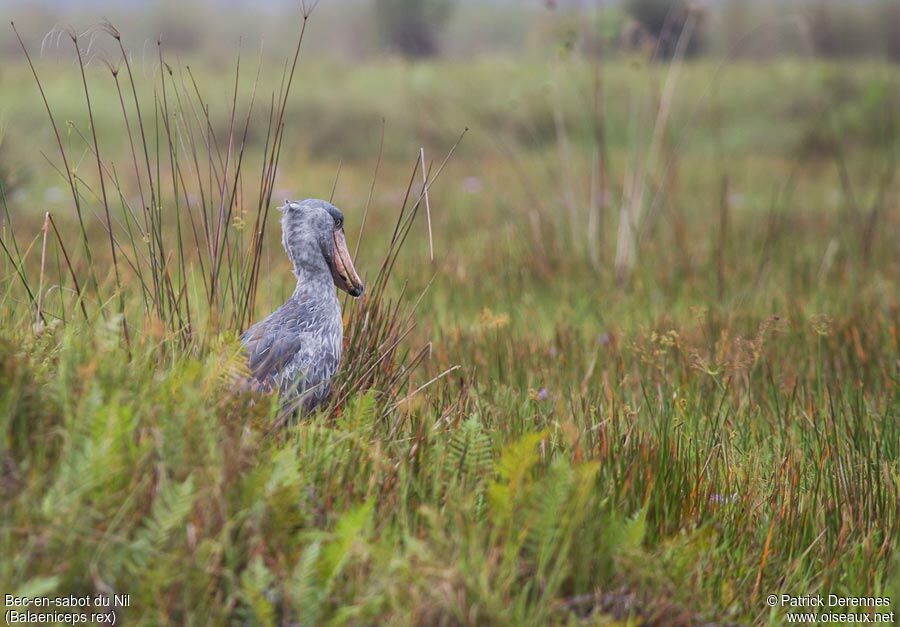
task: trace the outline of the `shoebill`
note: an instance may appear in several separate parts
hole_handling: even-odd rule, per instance
[[[292,264],[297,286],[290,298],[273,313],[244,332],[241,341],[248,354],[250,370],[257,388],[298,396],[300,404],[305,411],[312,411],[327,398],[330,391],[330,383],[340,364],[343,335],[341,309],[335,286],[355,297],[362,295],[364,286],[356,271],[345,240],[342,212],[325,200],[309,199],[301,201],[287,201],[281,208],[282,243]]]

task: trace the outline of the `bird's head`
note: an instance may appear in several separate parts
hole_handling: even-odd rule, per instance
[[[294,267],[295,274],[299,276],[306,271],[316,271],[326,266],[330,272],[336,286],[355,297],[361,296],[364,290],[364,285],[357,273],[347,246],[343,228],[343,213],[330,203],[320,199],[307,199],[300,201],[287,201],[279,209],[282,213],[282,243]]]

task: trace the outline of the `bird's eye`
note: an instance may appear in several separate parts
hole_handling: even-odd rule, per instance
[[[338,217],[335,221],[335,229],[339,229],[342,228],[343,224],[343,219]]]

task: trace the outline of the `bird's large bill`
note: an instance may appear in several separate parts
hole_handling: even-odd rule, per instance
[[[348,250],[343,229],[336,229],[333,234],[334,241],[332,266],[335,275],[334,277],[336,285],[347,292],[352,296],[357,297],[363,293],[364,289],[363,283],[359,277],[353,263],[352,258]]]

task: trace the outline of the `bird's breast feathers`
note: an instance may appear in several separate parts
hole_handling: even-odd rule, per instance
[[[339,307],[330,307],[330,303],[301,302],[291,298],[270,316],[248,329],[242,336],[242,342],[248,354],[250,370],[254,378],[266,389],[279,388],[284,391],[293,389],[300,393],[316,388],[324,387],[336,371],[340,360],[343,334]]]

